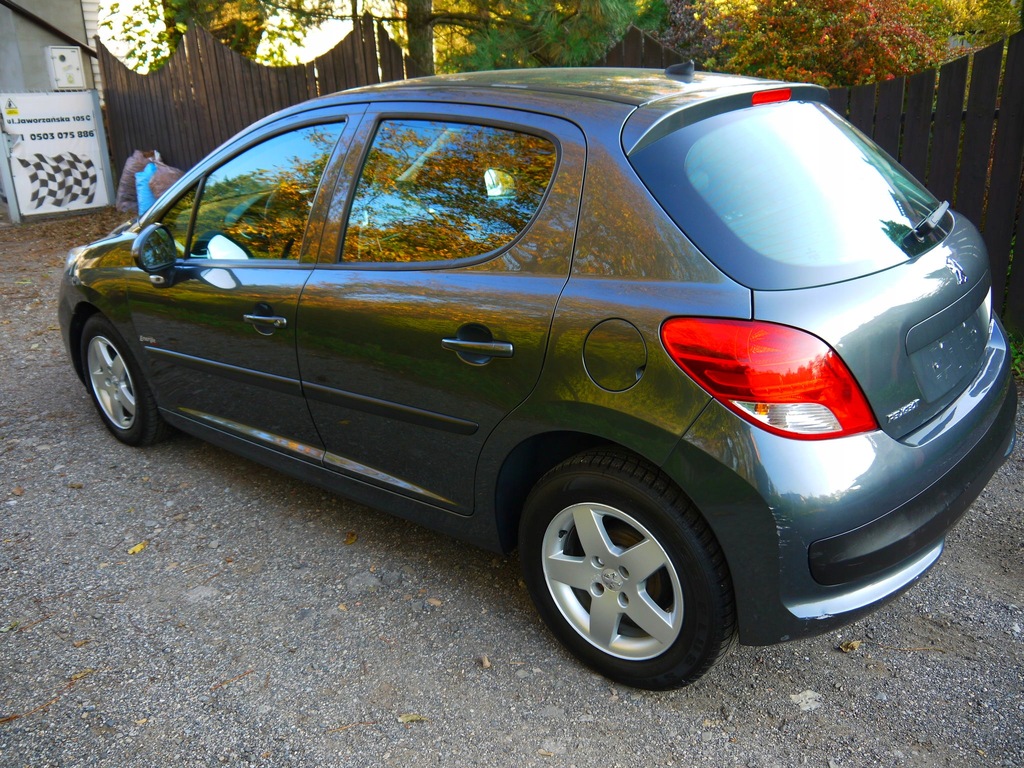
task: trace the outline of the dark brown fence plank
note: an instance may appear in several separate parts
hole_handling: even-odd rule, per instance
[[[939,199],[952,201],[958,161],[968,67],[968,57],[963,57],[943,65],[940,72],[931,157],[931,168],[928,181],[929,188]]]
[[[643,35],[641,31],[635,27],[631,27],[627,32],[623,42],[624,47],[623,66],[634,68],[643,66]]]
[[[1019,33],[1009,40],[1002,86],[990,184],[988,190],[989,201],[984,224],[984,236],[991,263],[993,279],[993,300],[997,312],[1003,307],[1007,273],[1010,267],[1009,255],[1014,229],[1014,213],[1021,203],[1019,196],[1022,190],[1022,167],[1024,152],[1024,33]],[[1024,294],[1019,293],[1005,296],[1007,310],[1024,312]],[[1016,270],[1024,277],[1024,265],[1019,258],[1015,263]],[[1024,238],[1024,232],[1018,224],[1017,231],[1018,248]]]
[[[928,152],[930,143],[936,76],[934,69],[910,77],[907,84],[907,106],[900,157],[900,161],[913,175],[924,183],[927,181]]]
[[[877,88],[875,84],[867,84],[851,88],[849,120],[858,128],[868,136],[873,135]]]
[[[124,119],[123,95],[126,89],[123,76],[127,71],[97,38],[96,46],[101,74],[105,87],[106,121],[108,132],[108,146],[112,157],[115,181],[119,180],[125,162],[130,153],[126,145],[124,131],[114,129],[115,124],[119,126]]]
[[[625,39],[609,49],[603,58],[600,62],[600,66],[617,67],[624,66],[625,56]]]
[[[208,37],[189,33],[185,39],[190,57],[190,74],[197,102],[203,105],[204,115],[196,114],[198,135],[194,154],[190,157],[188,165],[194,164],[202,157],[203,151],[216,145],[216,138],[229,136],[227,111],[229,103],[222,98],[219,86],[220,74],[216,69],[209,50],[213,43]]]
[[[1016,268],[1011,271],[1008,277],[1008,288],[1006,292],[1006,301],[1003,313],[1004,320],[1008,328],[1018,334],[1024,335],[1024,206],[1022,204],[1016,226],[1016,238],[1013,252],[1012,261]]]
[[[873,139],[894,158],[899,157],[903,110],[904,91],[906,83],[904,77],[881,82],[878,87],[878,103],[875,119]]]
[[[392,81],[404,79],[403,60],[401,48],[389,36],[383,24],[377,24],[377,30],[378,48],[381,53],[382,80],[387,81]]]
[[[376,84],[380,82],[379,63],[376,38],[374,33],[375,25],[371,14],[365,13],[359,25],[362,48],[362,57],[364,62],[365,80],[366,84]]]
[[[1002,61],[1004,42],[1000,42],[975,53],[969,93],[963,145],[955,202],[957,209],[979,227],[983,224],[986,186],[992,149],[993,134],[995,119],[995,105]]]
[[[849,89],[844,87],[830,89],[829,94],[829,105],[836,113],[843,117],[847,117],[849,108],[849,99],[850,101]]]

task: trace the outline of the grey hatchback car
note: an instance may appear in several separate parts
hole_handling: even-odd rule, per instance
[[[133,225],[70,254],[61,290],[59,317],[68,354],[108,430],[128,445],[152,444],[171,426],[297,477],[481,546],[519,553],[526,586],[550,630],[581,660],[615,681],[655,689],[684,685],[700,677],[733,643],[769,644],[829,630],[863,615],[915,582],[938,559],[947,533],[1012,450],[1017,399],[1004,332],[992,311],[987,255],[977,231],[826,105],[819,87],[690,72],[582,69],[482,73],[415,80],[330,95],[274,114],[240,133],[191,170]]]

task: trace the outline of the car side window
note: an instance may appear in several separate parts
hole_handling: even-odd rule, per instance
[[[195,200],[195,186],[187,192],[163,215],[161,223],[169,230],[177,246],[179,256],[184,254],[187,243],[191,215]]]
[[[323,172],[344,127],[339,124],[306,127],[273,137],[243,152],[215,170],[205,179],[198,204],[188,258],[297,260],[312,203]]]
[[[341,261],[348,263],[404,263],[451,260],[479,255],[505,247],[526,227],[539,208],[555,170],[557,149],[550,139],[504,128],[453,122],[409,120],[387,120],[379,126],[358,182],[345,234]]]

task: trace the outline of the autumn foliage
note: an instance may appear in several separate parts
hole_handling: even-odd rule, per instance
[[[923,0],[696,0],[680,4],[675,16],[685,18],[692,42],[699,44],[711,37],[715,42],[715,49],[704,63],[730,72],[790,80],[811,81],[828,86],[862,84],[914,73],[943,59],[946,41],[935,22],[933,5]]]

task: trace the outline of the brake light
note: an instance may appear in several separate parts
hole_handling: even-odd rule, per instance
[[[792,94],[791,87],[771,90],[759,91],[752,94],[752,105],[758,105],[783,102],[790,101]]]
[[[673,360],[714,398],[746,420],[776,434],[803,439],[826,439],[878,429],[877,422],[860,387],[841,358],[821,339],[791,327],[762,322],[701,318],[673,318],[662,324],[661,335],[663,345]]]

